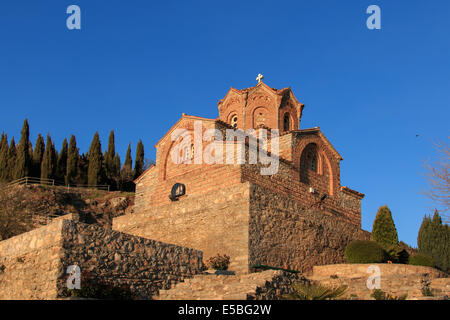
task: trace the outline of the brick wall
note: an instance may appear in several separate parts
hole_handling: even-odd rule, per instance
[[[244,165],[242,168],[242,177],[243,181],[248,181],[284,196],[292,198],[309,208],[313,207],[318,210],[344,218],[349,222],[357,226],[361,227],[361,197],[353,193],[348,189],[339,188],[333,196],[328,196],[324,201],[320,202],[322,193],[318,192],[314,194],[309,193],[309,185],[300,182],[298,172],[291,164],[280,161],[278,173],[272,176],[262,176],[260,173],[260,165]]]

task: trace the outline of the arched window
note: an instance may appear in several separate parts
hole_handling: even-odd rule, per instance
[[[304,149],[301,156],[300,161],[300,180],[305,183],[309,184],[309,172],[312,171],[318,173],[318,154],[317,145],[313,143],[309,143]]]
[[[231,121],[231,126],[236,129],[237,127],[237,123],[238,119],[237,115],[233,115],[235,116],[232,116]]]
[[[290,117],[289,113],[285,113],[283,121],[283,130],[285,131],[289,131],[290,129]]]

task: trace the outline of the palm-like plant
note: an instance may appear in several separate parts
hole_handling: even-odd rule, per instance
[[[345,285],[340,286],[336,287],[327,287],[317,283],[306,284],[302,283],[294,283],[293,286],[294,292],[291,293],[284,296],[285,299],[292,300],[328,300],[335,299],[342,296],[347,290],[347,286]]]

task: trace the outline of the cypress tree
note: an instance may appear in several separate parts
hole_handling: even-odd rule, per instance
[[[79,151],[76,145],[76,139],[74,135],[72,135],[70,139],[67,154],[67,161],[65,177],[65,183],[68,185],[75,182],[77,175],[78,171],[78,167]]]
[[[398,237],[397,232],[392,216],[391,212],[387,206],[381,206],[378,211],[376,217],[374,221],[372,232],[372,236],[373,240],[374,240],[385,248],[388,248],[392,246],[398,246]]]
[[[120,174],[121,162],[119,154],[116,154],[114,158],[114,164],[115,170],[116,170],[114,175],[115,179],[119,178]]]
[[[57,168],[56,179],[60,181],[65,181],[65,177],[67,168],[68,150],[67,138],[64,138],[62,148],[58,156],[57,164]]]
[[[15,167],[17,153],[14,136],[11,140],[9,148],[8,163],[8,164],[6,172],[6,179],[7,181],[11,181],[13,178],[13,170]]]
[[[29,127],[27,119],[25,119],[21,133],[21,138],[18,145],[17,150],[17,156],[15,165],[13,171],[13,179],[19,179],[25,177],[30,173],[31,161],[29,150],[30,146],[29,137]]]
[[[56,163],[57,161],[56,156],[56,152],[54,146],[54,145],[49,134],[47,136],[46,146],[41,165],[41,179],[55,179]]]
[[[450,271],[450,226],[442,224],[442,220],[437,210],[434,213],[433,218],[425,216],[420,227],[417,240],[419,253],[425,255],[430,256],[433,260],[437,268],[446,271]]]
[[[133,189],[132,182],[131,182],[133,177],[132,166],[131,148],[131,144],[129,144],[128,147],[125,159],[125,161],[120,174],[121,185],[121,189],[126,191],[130,191]]]
[[[131,148],[131,144],[129,143],[127,151],[125,160],[124,165],[122,169],[123,173],[127,175],[131,175],[132,171],[132,165]]]
[[[2,134],[2,137],[0,147],[0,181],[6,182],[8,179],[8,168],[9,152],[8,139],[6,134]]]
[[[2,132],[0,140],[0,154],[2,150],[2,149],[4,146],[5,141],[6,141],[5,139],[6,137],[4,132]]]
[[[45,145],[43,137],[39,133],[38,135],[33,154],[32,164],[33,162],[32,169],[32,176],[34,177],[38,177],[38,179],[41,175],[41,165],[43,157],[45,150]]]
[[[114,187],[116,190],[120,189],[120,173],[121,163],[119,154],[115,154],[114,159],[114,167],[115,171],[113,175]]]
[[[115,139],[114,132],[112,129],[109,136],[108,148],[106,152],[104,157],[105,161],[105,166],[106,176],[108,180],[108,183],[111,184],[115,177],[116,173],[116,171],[114,159],[116,154],[115,151]]]
[[[88,155],[83,153],[78,159],[77,178],[76,177],[77,184],[84,184],[84,185],[88,184],[88,180],[87,176],[89,163],[88,159]]]
[[[103,161],[103,157],[101,149],[101,144],[98,132],[96,132],[93,138],[90,148],[88,162],[89,160],[88,171],[88,184],[93,186],[98,185],[103,182],[102,180],[103,176],[102,167]]]
[[[141,175],[143,171],[144,163],[144,148],[143,144],[141,140],[140,139],[137,145],[135,162],[134,173],[134,179],[135,179]]]

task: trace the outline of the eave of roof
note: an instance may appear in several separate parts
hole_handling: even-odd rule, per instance
[[[158,142],[154,145],[155,149],[168,135],[170,133],[176,128],[181,121],[182,120],[186,118],[187,119],[191,119],[204,121],[208,121],[213,122],[217,120],[215,119],[213,119],[195,116],[188,115],[183,113],[181,118],[164,134],[162,138],[158,140]]]
[[[132,182],[136,184],[140,182],[141,179],[142,181],[142,178],[153,168],[157,166],[154,164],[153,164],[149,166],[150,167],[146,169],[141,175],[136,178],[136,179]]]

